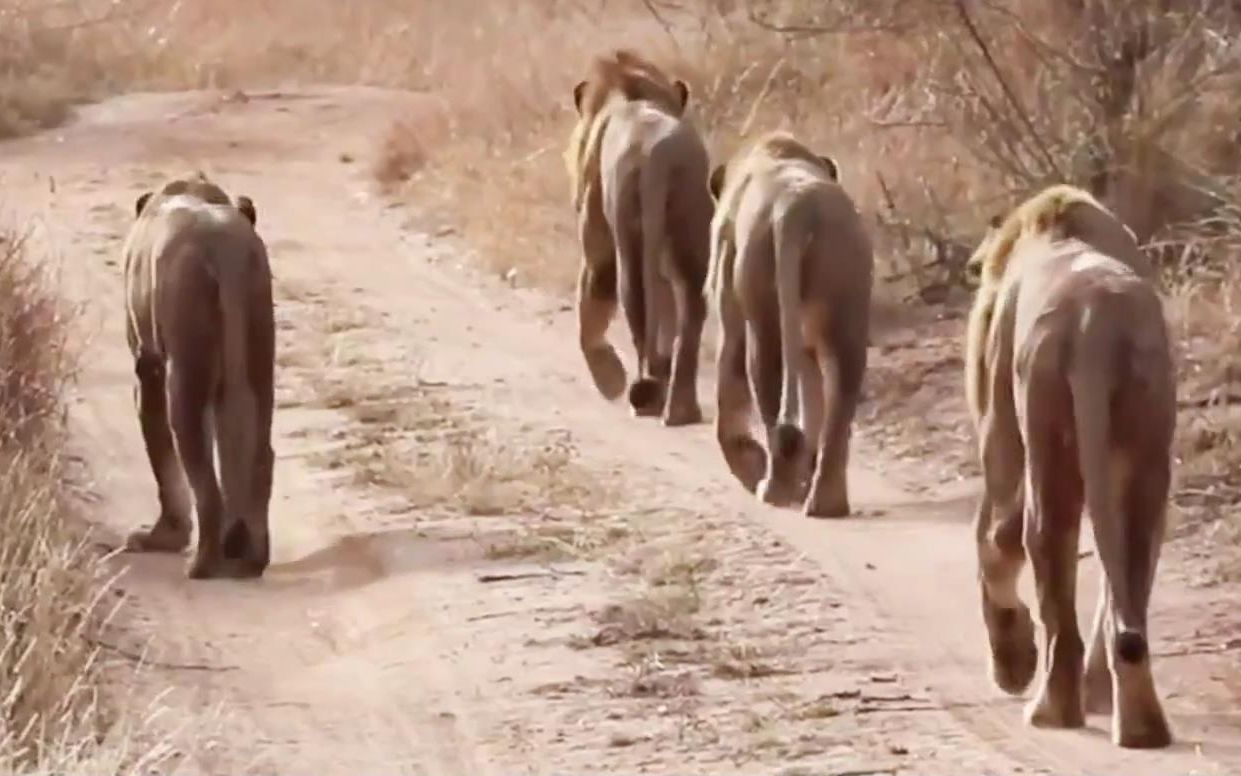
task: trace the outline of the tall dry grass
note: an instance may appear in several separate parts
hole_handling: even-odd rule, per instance
[[[46,768],[55,763],[66,764],[91,751],[108,718],[98,693],[100,677],[91,635],[101,618],[107,582],[98,555],[86,545],[81,527],[73,523],[64,486],[64,390],[71,373],[71,351],[66,338],[67,320],[45,265],[32,256],[24,239],[12,231],[0,230],[0,636],[0,773]]]
[[[110,688],[129,685],[141,676],[142,663],[108,663],[101,652],[107,642],[100,637],[120,605],[111,594],[113,578],[100,551],[90,542],[86,525],[77,514],[66,455],[66,389],[73,377],[76,352],[70,337],[72,312],[59,298],[54,270],[22,233],[0,223],[0,776],[55,776],[80,773],[119,776],[181,771],[171,762],[170,733],[146,730],[160,704],[122,709]]]
[[[845,180],[884,240],[882,254],[894,274],[916,274],[918,286],[954,280],[951,271],[989,213],[1051,179],[1081,182],[1106,194],[1142,237],[1166,238],[1169,226],[1195,222],[1235,192],[1232,170],[1241,159],[1237,89],[1241,84],[1236,38],[1241,16],[1226,0],[1139,0],[883,0],[865,4],[800,0],[548,0],[444,4],[430,0],[254,0],[83,0],[10,0],[0,11],[0,135],[63,120],[72,104],[113,92],[149,88],[257,88],[308,82],[364,83],[427,91],[426,103],[392,129],[377,159],[376,174],[389,184],[405,183],[420,202],[443,203],[503,269],[515,268],[530,281],[565,285],[575,258],[560,151],[573,119],[570,90],[593,53],[619,46],[634,46],[690,82],[692,109],[716,157],[727,154],[743,136],[780,125],[843,159]]]

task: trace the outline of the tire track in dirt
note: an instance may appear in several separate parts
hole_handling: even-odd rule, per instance
[[[129,401],[130,372],[120,331],[118,270],[106,264],[129,217],[128,200],[158,176],[201,165],[234,191],[254,196],[280,290],[276,501],[273,505],[277,562],[262,584],[188,584],[172,559],[132,558],[125,584],[152,629],[160,629],[159,655],[231,669],[168,680],[186,713],[225,701],[219,746],[198,758],[213,772],[241,766],[349,774],[367,770],[438,774],[538,771],[768,772],[782,764],[816,773],[857,767],[921,773],[1220,773],[1241,763],[1235,697],[1196,660],[1155,665],[1181,745],[1163,753],[1133,753],[1112,748],[1093,717],[1089,731],[1049,733],[1023,727],[1018,701],[997,697],[986,682],[966,523],[973,499],[966,489],[930,502],[895,484],[920,482],[917,468],[892,464],[880,478],[881,453],[860,439],[850,486],[867,517],[827,524],[759,507],[728,478],[707,428],[672,431],[634,420],[595,396],[580,367],[571,320],[560,304],[472,278],[405,225],[405,215],[366,196],[362,178],[337,161],[343,147],[357,152],[411,99],[371,90],[318,90],[293,98],[220,106],[202,95],[136,96],[93,107],[84,124],[0,149],[2,184],[20,194],[22,208],[45,215],[49,239],[73,252],[68,288],[99,321],[74,418],[103,497],[100,522],[118,532],[147,519],[155,504]],[[609,511],[650,510],[654,519],[623,518],[651,537],[621,541],[568,577],[494,556],[499,535],[526,524],[468,519],[423,497],[383,464],[390,449],[399,471],[411,466],[429,437],[409,423],[395,436],[378,436],[362,410],[332,399],[348,380],[374,390],[373,400],[420,407],[455,430],[486,427],[517,445],[541,446],[550,431],[564,430],[576,440],[578,465],[621,487],[624,501],[589,516],[602,525]],[[652,537],[712,562],[701,620],[716,640],[675,639],[571,649],[584,636],[606,642],[590,622],[633,585],[618,557],[642,567]],[[1191,597],[1159,580],[1155,639],[1189,621],[1165,615]],[[500,563],[530,578],[480,586],[479,573]],[[764,647],[763,658],[717,651],[731,644]],[[405,387],[444,386],[444,400]],[[555,526],[577,530],[571,514]],[[680,693],[681,679],[701,689]]]

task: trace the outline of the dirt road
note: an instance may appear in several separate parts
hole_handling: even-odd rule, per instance
[[[91,335],[72,417],[82,457],[93,473],[96,521],[112,538],[155,515],[154,492],[131,403],[131,366],[124,348],[117,253],[136,195],[165,176],[203,168],[231,192],[253,196],[276,274],[279,336],[276,492],[273,501],[274,566],[262,582],[189,583],[180,559],[124,556],[131,615],[116,635],[118,650],[151,643],[151,691],[164,690],[166,712],[146,735],[167,732],[190,773],[446,774],[585,773],[1223,774],[1241,772],[1235,601],[1190,585],[1173,547],[1157,586],[1154,616],[1156,671],[1180,743],[1165,752],[1127,752],[1110,746],[1103,717],[1079,732],[1040,732],[1021,725],[1021,701],[1000,696],[987,682],[968,527],[975,483],[929,489],[926,471],[892,461],[860,430],[850,483],[861,517],[824,523],[759,506],[728,477],[707,426],[676,430],[632,419],[597,396],[585,378],[567,305],[472,273],[456,245],[372,194],[362,163],[387,123],[419,98],[363,89],[324,89],[224,101],[218,94],[134,95],[89,108],[70,128],[0,146],[0,187],[6,207],[36,219],[38,237],[64,258],[66,292],[83,304],[83,330]],[[1084,623],[1093,604],[1094,560],[1086,560],[1080,609]],[[702,396],[711,410],[711,369],[705,370]]]

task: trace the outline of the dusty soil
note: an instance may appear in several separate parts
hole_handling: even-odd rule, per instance
[[[167,741],[187,773],[476,773],[1137,774],[1236,773],[1241,767],[1236,589],[1194,585],[1194,562],[1174,543],[1165,552],[1153,612],[1157,679],[1180,742],[1163,752],[1128,752],[1110,746],[1103,717],[1078,732],[1039,732],[1021,724],[1021,700],[1004,697],[987,682],[968,524],[977,481],[957,475],[971,443],[944,395],[960,368],[949,339],[928,350],[918,342],[929,331],[952,332],[959,320],[887,326],[880,335],[850,479],[858,517],[826,523],[759,506],[727,475],[708,426],[674,430],[636,420],[594,394],[577,352],[569,305],[480,275],[449,233],[373,193],[363,162],[392,117],[417,107],[418,96],[372,90],[320,89],[228,100],[218,94],[134,95],[91,107],[69,128],[0,146],[0,186],[5,206],[35,220],[36,236],[63,258],[66,292],[81,304],[87,344],[72,420],[94,498],[89,511],[109,542],[155,515],[154,491],[131,402],[132,369],[123,342],[118,248],[138,194],[165,176],[203,168],[231,191],[254,197],[277,279],[279,350],[273,567],[261,582],[188,582],[181,558],[120,556],[127,607],[107,642],[117,661],[146,649],[152,670],[128,695],[137,714],[156,701],[164,709],[142,732]],[[1094,601],[1095,567],[1085,552],[1080,610],[1085,624]],[[710,412],[711,369],[705,369],[701,396]]]

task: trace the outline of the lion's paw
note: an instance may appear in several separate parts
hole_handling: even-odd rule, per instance
[[[171,527],[167,522],[157,522],[152,528],[136,530],[130,533],[126,538],[125,546],[127,551],[139,553],[180,553],[188,546],[190,537],[189,530]]]
[[[1080,697],[1073,693],[1063,693],[1058,699],[1045,690],[1025,707],[1025,720],[1033,727],[1049,729],[1069,729],[1080,728],[1085,725],[1084,711],[1080,703]]]
[[[597,389],[603,397],[609,401],[613,401],[619,398],[625,391],[627,380],[626,372],[614,348],[609,345],[590,350],[584,354],[591,377]]]
[[[669,405],[662,423],[668,427],[677,427],[697,424],[703,422],[703,416],[700,406],[696,403],[685,404]]]

